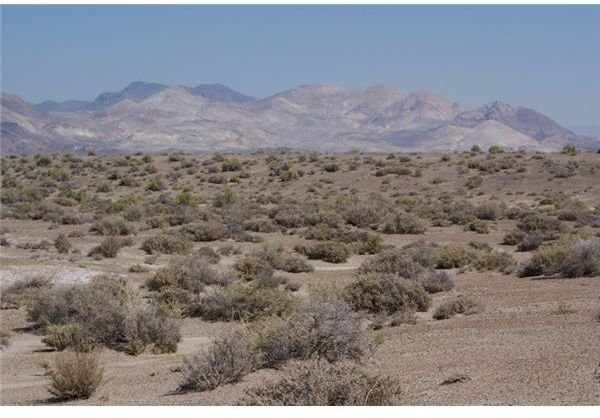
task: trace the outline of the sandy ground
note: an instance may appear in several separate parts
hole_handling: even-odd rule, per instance
[[[530,404],[543,405],[600,404],[600,383],[594,376],[595,369],[600,363],[600,324],[591,319],[600,306],[600,283],[597,278],[531,280],[495,273],[467,273],[455,275],[456,289],[434,297],[434,305],[428,313],[419,314],[418,325],[404,325],[379,331],[383,341],[367,364],[400,380],[403,393],[401,400],[403,404],[434,405],[493,404],[497,405]],[[106,379],[102,386],[91,399],[76,403],[91,404],[235,404],[248,388],[277,373],[269,370],[251,374],[238,384],[225,386],[207,393],[173,394],[181,377],[177,370],[183,357],[207,347],[211,338],[236,324],[208,323],[195,319],[186,319],[183,328],[183,339],[176,354],[157,355],[145,354],[135,357],[105,349],[102,355]],[[18,329],[27,326],[24,312],[16,310],[0,311],[3,324],[11,324],[15,334],[9,347],[1,353],[2,380],[0,390],[2,404],[40,404],[48,401],[43,364],[51,362],[55,353],[48,351],[40,341],[41,337]],[[479,301],[486,309],[480,315],[459,316],[443,321],[431,320],[431,313],[440,303],[459,294],[469,295]],[[351,274],[352,264],[347,264],[316,271],[321,280],[342,280],[341,275]],[[441,381],[457,373],[467,374],[471,381],[442,386]],[[569,304],[574,313],[559,314],[559,303]],[[295,281],[304,282],[297,274]]]
[[[417,325],[407,325],[375,331],[379,345],[372,358],[365,360],[368,367],[397,378],[401,385],[400,403],[414,405],[600,405],[600,379],[594,375],[600,363],[600,323],[593,318],[600,310],[600,278],[556,279],[537,280],[498,273],[451,271],[457,287],[451,291],[434,295],[434,304],[428,312],[419,313]],[[262,370],[247,376],[240,382],[203,393],[174,394],[182,375],[178,371],[183,358],[205,348],[215,336],[241,325],[186,318],[182,330],[183,338],[175,354],[143,354],[136,357],[105,349],[100,357],[106,374],[104,382],[92,398],[71,404],[104,405],[229,405],[237,403],[245,390],[277,376],[276,370]],[[40,273],[52,276],[57,283],[82,282],[99,273],[126,278],[132,285],[139,286],[158,268],[167,264],[171,256],[161,256],[150,265],[148,273],[128,273],[129,266],[146,261],[147,255],[139,248],[143,239],[153,233],[136,224],[135,244],[120,251],[116,259],[95,260],[85,255],[102,238],[89,234],[89,225],[64,225],[57,227],[48,222],[1,220],[11,247],[0,247],[0,282],[4,285],[17,279]],[[36,405],[49,403],[44,365],[52,362],[56,354],[41,344],[41,336],[29,331],[25,309],[0,310],[0,327],[13,333],[9,347],[0,352],[0,405]],[[278,182],[268,183],[268,170],[264,164],[254,167],[251,182],[263,182],[267,191],[303,196],[309,186],[315,186],[323,197],[341,190],[356,190],[357,196],[365,197],[372,193],[386,190],[390,199],[396,192],[425,194],[464,192],[465,177],[456,178],[456,167],[439,165],[439,156],[430,157],[424,177],[418,179],[408,176],[377,178],[365,172],[325,174],[321,177],[337,176],[335,184],[320,184],[308,174],[300,181],[287,184]],[[470,196],[471,201],[486,200],[495,195],[510,205],[522,202],[532,203],[535,198],[532,194],[565,190],[597,206],[600,189],[597,176],[550,180],[540,166],[525,173],[502,173],[485,177],[485,196]],[[489,222],[490,234],[465,233],[462,226],[430,227],[423,235],[384,235],[385,243],[400,246],[420,240],[431,240],[441,244],[479,241],[509,251],[519,263],[532,255],[499,244],[504,234],[514,228],[516,221]],[[278,273],[301,286],[299,294],[306,294],[311,285],[332,283],[341,286],[349,282],[355,270],[368,256],[354,255],[341,265],[310,260],[316,270],[311,273]],[[431,316],[438,305],[460,294],[476,299],[485,308],[480,314],[435,321]],[[68,233],[80,232],[82,237],[70,239],[78,253],[61,256],[51,247],[49,251],[34,251],[15,248],[17,244],[54,240],[59,232]],[[300,237],[274,233],[261,235],[267,243],[282,246],[290,252],[296,244],[307,242]],[[200,183],[190,175],[178,185],[196,187],[200,196],[210,196],[222,189],[221,185]],[[467,374],[471,379],[463,383],[441,385],[442,381],[457,373]],[[236,256],[222,258],[218,268],[227,269],[236,260]],[[238,192],[255,192],[257,185],[239,185]],[[440,184],[430,183],[433,175],[454,180]],[[257,244],[234,243],[245,253]],[[217,248],[226,243],[194,243],[195,248],[206,245]],[[164,172],[171,166],[161,159],[155,164]],[[598,155],[586,156],[589,164],[599,165]],[[571,313],[558,313],[561,305],[570,307]],[[571,157],[552,156],[555,160],[566,161]]]

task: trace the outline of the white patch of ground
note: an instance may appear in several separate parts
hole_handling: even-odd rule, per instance
[[[317,271],[338,271],[351,270],[355,270],[359,268],[359,264],[338,264],[336,265],[315,265],[314,268]]]
[[[38,265],[20,266],[4,266],[0,272],[0,283],[7,284],[23,279],[34,276],[39,276],[50,277],[54,283],[61,284],[65,284],[84,283],[88,282],[95,276],[102,274],[115,278],[124,278],[125,276],[121,274],[111,273],[90,269],[77,267],[49,265]]]

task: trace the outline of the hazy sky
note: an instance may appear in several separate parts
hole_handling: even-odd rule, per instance
[[[187,85],[220,82],[244,93],[261,97],[301,84],[333,84],[348,88],[378,84],[388,84],[404,90],[431,90],[468,108],[495,100],[534,108],[564,124],[600,123],[600,6],[560,7],[556,6],[528,7],[389,6],[379,7],[347,6],[126,6],[2,6],[2,91],[18,94],[28,101],[79,99],[94,99],[100,92],[120,90],[131,81],[138,80]]]

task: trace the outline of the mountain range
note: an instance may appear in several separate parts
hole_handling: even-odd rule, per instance
[[[202,84],[194,87],[165,85],[138,81],[117,92],[102,93],[93,101],[72,100],[63,102],[48,101],[33,105],[14,95],[1,93],[1,150],[3,154],[62,151],[83,152],[90,148],[107,153],[121,153],[135,151],[154,152],[180,150],[188,152],[205,152],[220,151],[245,152],[260,148],[340,152],[356,149],[367,151],[421,151],[436,152],[468,150],[475,144],[486,150],[491,144],[512,150],[555,151],[570,143],[584,149],[600,149],[600,138],[575,134],[544,115],[533,110],[496,101],[474,109],[466,109],[431,92],[407,92],[381,85],[352,90],[326,85],[304,85],[261,99],[250,97],[221,84]]]

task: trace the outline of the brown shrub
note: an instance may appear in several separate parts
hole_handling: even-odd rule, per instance
[[[292,301],[288,295],[283,291],[276,288],[245,286],[237,284],[233,284],[223,288],[218,288],[201,298],[198,303],[190,308],[190,315],[195,316],[200,316],[208,320],[213,320],[232,321],[237,320],[250,321],[262,317],[272,315],[280,315],[290,309]]]
[[[371,337],[362,325],[359,317],[355,314],[347,303],[334,297],[314,297],[297,306],[290,314],[283,319],[273,321],[260,332],[255,347],[261,354],[261,367],[273,367],[290,359],[323,358],[330,362],[340,361],[344,359],[357,359],[370,352],[372,347]]]
[[[305,255],[310,259],[317,259],[332,263],[344,263],[350,255],[350,250],[347,245],[332,241],[327,242],[319,242],[305,246],[296,246],[295,250]]]
[[[141,247],[142,250],[149,254],[180,254],[184,255],[190,252],[192,247],[190,242],[184,239],[171,235],[163,234],[156,236],[150,237],[144,240]]]
[[[314,360],[294,362],[285,367],[282,371],[280,380],[274,383],[268,383],[261,387],[254,388],[246,392],[246,396],[241,400],[240,405],[246,405],[267,406],[271,405],[292,406],[335,406],[390,405],[397,404],[400,391],[398,382],[388,377],[384,377],[373,374],[348,361],[331,364]]]
[[[447,319],[457,314],[472,315],[481,312],[482,308],[480,304],[471,299],[466,297],[461,296],[455,299],[444,303],[438,307],[434,313],[433,318],[437,320]]]
[[[250,347],[249,339],[246,335],[239,333],[232,333],[214,340],[212,346],[206,351],[184,359],[183,364],[183,379],[179,386],[178,390],[182,392],[211,390],[224,384],[238,382],[245,375],[254,370],[256,363],[256,358]]]
[[[362,274],[358,276],[345,288],[344,295],[346,300],[357,310],[365,310],[372,313],[385,312],[391,314],[400,311],[427,311],[431,303],[431,298],[420,284],[414,281],[404,279],[396,275],[383,273],[374,273],[370,274]]]
[[[50,384],[47,389],[57,400],[87,399],[93,394],[102,382],[103,374],[103,370],[99,364],[99,358],[98,353],[94,352],[85,353],[81,352],[64,352],[56,356],[54,367],[49,368],[46,373],[50,380]]]

